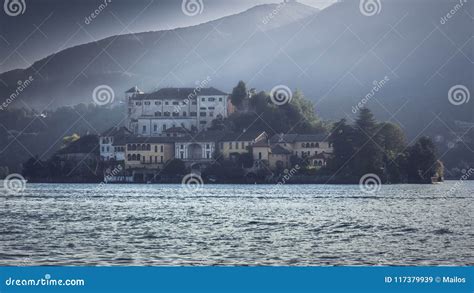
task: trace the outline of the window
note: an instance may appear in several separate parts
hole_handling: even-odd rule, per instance
[[[156,144],[154,148],[155,149],[155,153],[159,152],[158,151],[158,146]]]
[[[197,112],[190,112],[190,116],[192,117],[196,117],[197,116]]]
[[[102,152],[105,152],[105,149],[102,145],[101,151],[102,149]]]
[[[167,128],[167,126],[165,125],[164,126],[163,124],[162,129],[164,132]]]
[[[135,105],[137,106],[141,106],[142,104],[142,102],[136,102]]]
[[[232,142],[229,142],[229,149],[233,149],[233,145]]]
[[[146,133],[146,127],[145,124],[142,128],[142,133]]]
[[[184,149],[184,145],[180,145],[180,149]]]
[[[206,112],[200,112],[200,116],[202,117],[206,117]]]
[[[158,160],[156,155],[155,158],[155,163],[158,163]]]
[[[209,149],[210,148],[210,144],[206,144],[206,149]]]
[[[155,105],[161,105],[161,101],[155,101]]]
[[[157,117],[161,117],[162,115],[162,113],[160,112],[155,112],[155,116]]]
[[[259,160],[263,159],[262,158],[262,154],[263,153],[259,152]]]
[[[215,110],[215,107],[208,107],[209,110]]]
[[[163,163],[164,159],[163,160],[163,156],[160,157],[160,162]]]
[[[140,161],[141,157],[141,155],[139,154],[137,154],[136,159],[138,161]]]
[[[243,141],[241,144],[241,148],[244,149],[245,147],[245,143]]]
[[[152,161],[152,156],[150,156],[149,158],[149,162],[151,165]]]
[[[206,158],[209,159],[210,159],[210,152],[208,152],[210,151],[206,152]]]
[[[238,149],[239,149],[239,145],[238,142],[235,142],[235,148]]]
[[[175,105],[179,105],[179,102],[177,101],[173,101],[172,104]]]
[[[184,152],[181,151],[180,154],[180,158],[183,159],[184,159]]]
[[[164,147],[162,144],[160,147],[160,151],[163,152],[164,152]]]
[[[168,117],[172,114],[170,112],[164,112],[164,116]]]
[[[192,105],[197,105],[197,103],[198,102],[194,101],[193,100]]]
[[[107,152],[111,151],[110,150],[110,147],[108,145],[106,148]]]
[[[316,143],[315,146],[317,148],[321,147],[320,146],[319,143]]]
[[[172,115],[174,117],[178,117],[179,115],[179,113],[177,112],[173,112]]]
[[[128,161],[131,161],[132,159],[131,153],[130,155],[129,153],[127,157]]]
[[[205,107],[200,107],[200,110],[207,110],[207,108]]]
[[[208,98],[208,101],[211,102],[215,102],[215,98]]]
[[[152,104],[148,101],[144,102],[145,105],[149,105]]]
[[[224,100],[221,98],[219,98],[219,102],[222,102]]]
[[[204,102],[207,100],[204,98],[202,98],[201,101]]]
[[[165,101],[165,105],[169,105],[169,102],[167,101]]]
[[[187,116],[187,112],[183,112],[183,116],[186,117]]]
[[[153,128],[154,132],[157,132],[158,128],[158,125],[155,124],[153,127],[155,128]]]

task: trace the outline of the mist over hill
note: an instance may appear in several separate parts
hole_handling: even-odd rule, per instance
[[[161,87],[192,87],[209,77],[211,86],[230,92],[238,80],[244,80],[252,87],[270,91],[274,86],[282,84],[301,91],[315,103],[317,114],[326,119],[353,118],[359,102],[372,109],[381,120],[390,120],[400,125],[411,138],[423,133],[445,136],[452,131],[457,131],[455,121],[474,122],[474,101],[457,106],[449,102],[448,92],[454,85],[463,85],[473,92],[474,72],[473,68],[474,54],[472,31],[473,1],[468,1],[446,21],[441,21],[460,1],[404,1],[386,0],[380,2],[379,13],[369,17],[361,13],[358,1],[341,1],[321,11],[299,3],[270,4],[257,6],[245,12],[195,26],[165,31],[120,35],[67,49],[35,62],[30,68],[6,72],[0,75],[0,95],[4,100],[16,91],[19,81],[26,81],[31,75],[35,80],[16,98],[32,107],[39,109],[92,102],[92,91],[99,85],[106,84],[114,89],[117,100],[122,99],[124,91],[134,85],[148,92]],[[12,106],[21,107],[23,103],[14,100]]]

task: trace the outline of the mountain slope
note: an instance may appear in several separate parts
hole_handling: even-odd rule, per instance
[[[449,103],[448,92],[453,85],[463,84],[473,93],[473,65],[474,55],[472,33],[473,2],[469,1],[445,24],[440,24],[440,18],[448,13],[458,1],[406,1],[386,0],[381,2],[380,14],[369,17],[360,13],[358,1],[346,1],[335,4],[320,12],[300,3],[287,3],[283,5],[261,5],[239,14],[196,26],[166,31],[117,36],[65,50],[37,62],[31,68],[3,73],[0,77],[10,87],[0,86],[0,94],[5,97],[13,92],[19,80],[24,80],[31,75],[36,79],[21,95],[21,99],[34,107],[70,105],[92,101],[91,93],[96,86],[106,84],[114,88],[117,100],[123,96],[122,92],[136,84],[146,91],[166,86],[191,86],[210,77],[211,85],[227,92],[241,79],[246,81],[253,87],[269,90],[274,86],[281,84],[300,89],[315,102],[318,113],[323,117],[335,119],[353,115],[353,109],[365,96],[373,91],[373,81],[388,80],[365,105],[375,110],[380,119],[390,119],[401,124],[412,137],[418,135],[434,119],[438,126],[441,120],[450,127],[455,120],[474,121],[474,102],[456,106]],[[35,74],[36,69],[42,76]]]

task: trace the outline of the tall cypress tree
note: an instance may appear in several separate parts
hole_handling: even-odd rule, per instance
[[[381,138],[378,132],[379,128],[377,123],[371,111],[366,108],[362,108],[356,121],[355,126],[355,144],[356,152],[354,159],[356,169],[355,171],[357,175],[361,176],[368,173],[373,173],[382,175],[383,171],[383,162],[384,152],[381,146]]]

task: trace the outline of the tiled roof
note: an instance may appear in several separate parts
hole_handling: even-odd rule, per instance
[[[175,143],[173,142],[177,139],[176,138],[166,137],[140,137],[132,136],[134,137],[129,137],[126,141],[127,144],[135,144],[139,143],[143,144],[148,143]]]
[[[127,91],[125,92],[128,93],[141,93],[142,91],[136,86],[135,86],[131,88]]]
[[[292,153],[288,150],[279,145],[277,145],[271,148],[271,153],[273,154],[277,154],[288,155]]]
[[[225,134],[221,141],[252,141],[256,139],[260,136],[266,132],[262,131],[246,131],[244,132],[230,132]]]
[[[127,136],[132,135],[132,131],[131,133],[126,127],[112,127],[110,128],[101,134],[102,137],[110,137],[123,136]]]
[[[185,99],[189,98],[193,99],[199,96],[224,96],[229,95],[217,89],[212,87],[208,88],[203,88],[199,90],[192,88],[163,88],[155,92],[147,94],[138,94],[131,98],[134,100],[148,100],[171,99]]]

